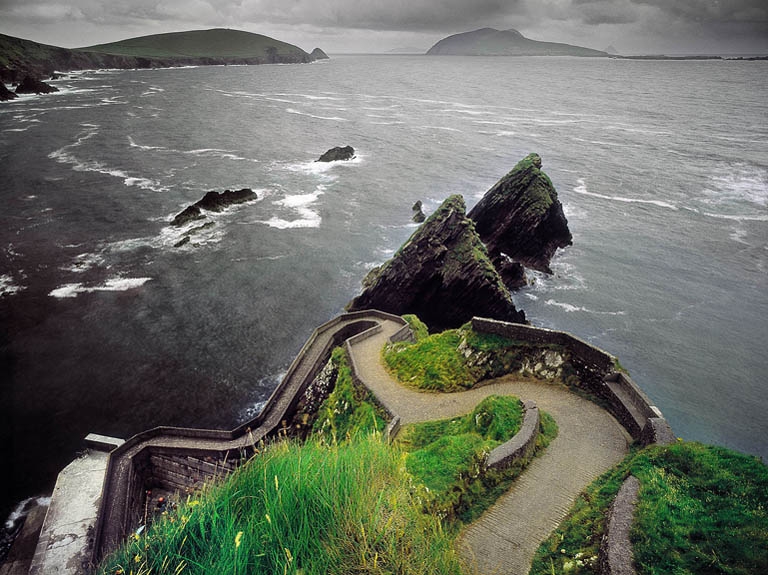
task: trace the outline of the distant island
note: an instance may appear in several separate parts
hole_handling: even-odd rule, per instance
[[[453,35],[443,39],[438,42],[428,50],[427,55],[499,56],[571,56],[594,57],[608,57],[608,53],[603,51],[561,43],[543,42],[529,39],[525,37],[518,31],[513,29],[503,30],[498,30],[491,28],[483,28],[478,30]]]
[[[74,70],[108,68],[128,69],[137,68],[155,68],[200,65],[248,65],[282,63],[307,63],[319,59],[296,46],[260,34],[228,29],[210,29],[151,35],[123,40],[116,42],[72,49],[57,47],[0,34],[0,79],[5,82],[18,82],[27,76],[39,78],[49,77],[56,71],[62,72]]]

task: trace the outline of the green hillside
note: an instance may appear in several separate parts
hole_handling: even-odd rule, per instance
[[[80,52],[91,52],[121,56],[149,58],[268,58],[272,48],[278,56],[308,57],[305,51],[295,46],[263,35],[228,29],[211,29],[151,35],[133,38],[111,43],[91,46],[75,49]]]
[[[158,68],[191,65],[219,65],[232,64],[249,65],[275,63],[306,63],[315,60],[312,56],[296,46],[259,34],[227,29],[213,29],[153,35],[129,39],[111,43],[75,49],[67,49],[0,34],[0,80],[7,82],[19,82],[26,74],[40,79],[49,76],[55,71],[64,72],[74,70],[109,68],[115,69]]]
[[[527,38],[516,30],[512,29],[502,31],[491,28],[485,28],[474,31],[452,35],[437,42],[426,54],[431,55],[501,56],[571,56],[604,57],[609,55],[605,52],[583,47],[560,43],[538,41]]]

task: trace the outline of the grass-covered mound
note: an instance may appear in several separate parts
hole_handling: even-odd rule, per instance
[[[443,532],[437,519],[421,512],[410,489],[399,451],[388,446],[375,434],[332,445],[314,441],[301,445],[287,441],[275,443],[241,467],[225,481],[199,493],[153,524],[148,531],[131,539],[127,545],[105,561],[98,572],[104,574],[239,574],[346,574],[353,573],[386,574],[461,573],[461,566],[450,536]]]
[[[456,418],[422,423],[405,426],[398,437],[398,444],[409,452],[406,458],[406,468],[423,490],[422,496],[427,511],[452,521],[469,522],[476,518],[508,488],[512,480],[518,476],[529,460],[521,461],[502,471],[484,469],[485,456],[497,446],[510,439],[519,431],[523,416],[522,406],[517,398],[512,396],[488,396],[470,413]],[[557,425],[549,415],[541,413],[542,421],[536,452],[544,448],[557,434]]]
[[[754,575],[768,573],[768,468],[759,459],[719,447],[687,442],[680,442],[670,446],[652,446],[630,455],[618,466],[595,481],[577,501],[565,521],[538,550],[530,574],[535,575],[597,573],[596,558],[605,525],[607,510],[626,476],[631,473],[640,480],[641,486],[631,537],[639,575],[690,574]]]
[[[386,428],[386,414],[375,404],[373,396],[369,390],[354,383],[346,354],[343,347],[336,347],[332,353],[331,360],[337,371],[336,379],[333,390],[328,397],[321,405],[317,412],[313,427],[314,432],[327,439],[333,441],[342,440],[361,433],[366,434],[376,431],[381,432]]]
[[[385,364],[396,379],[402,383],[420,390],[446,392],[461,391],[471,388],[481,381],[524,370],[524,364],[541,363],[540,358],[548,352],[560,354],[566,359],[567,353],[562,347],[513,340],[496,335],[475,332],[470,324],[428,336],[417,318],[412,318],[409,322],[414,330],[418,329],[416,342],[396,342],[385,347],[383,354]],[[574,376],[569,362],[565,361],[545,375],[551,380],[550,374],[561,373],[557,378],[569,384]]]

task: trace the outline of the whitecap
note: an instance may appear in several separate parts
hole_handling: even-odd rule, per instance
[[[159,146],[141,145],[136,143],[132,137],[132,136],[128,135],[127,137],[129,142],[130,147],[148,151],[153,150],[165,150],[166,148]]]
[[[14,295],[25,289],[27,287],[16,284],[14,279],[10,274],[0,275],[0,297],[8,295]]]
[[[424,126],[420,126],[417,128],[421,129],[436,130],[456,132],[462,132],[462,130],[455,128],[443,126],[434,126],[426,125]]]
[[[311,100],[322,100],[341,101],[346,100],[343,98],[327,96],[318,96],[305,94],[295,93],[275,93],[274,96],[302,97]]]
[[[29,508],[33,502],[37,505],[43,507],[48,507],[51,501],[51,497],[40,497],[36,496],[27,498],[17,504],[15,508],[11,512],[5,522],[5,528],[11,530],[15,528],[18,521],[27,515]]]
[[[324,192],[325,186],[318,186],[313,193],[289,195],[279,200],[274,201],[273,204],[294,210],[299,217],[293,220],[289,220],[275,216],[265,221],[259,222],[274,228],[281,229],[310,228],[316,228],[320,227],[322,220],[320,214],[310,208]]]
[[[618,196],[611,196],[588,191],[584,180],[580,178],[577,180],[578,185],[573,188],[574,192],[579,194],[617,202],[628,203],[634,203],[654,205],[660,207],[677,211],[678,207],[672,204],[658,200],[650,200],[638,198],[630,198]]]
[[[349,121],[345,118],[334,116],[329,117],[327,116],[320,116],[300,111],[293,108],[287,108],[284,110],[288,113],[305,116],[311,117],[317,119],[332,121],[344,122]]]
[[[545,305],[555,306],[564,309],[566,313],[582,312],[600,315],[622,316],[627,314],[625,311],[594,311],[582,306],[578,306],[567,303],[557,301],[552,299],[545,300]]]
[[[87,286],[82,283],[71,283],[65,284],[49,292],[49,296],[57,298],[70,298],[75,297],[81,293],[106,292],[112,292],[125,291],[143,286],[147,282],[153,279],[148,277],[140,278],[133,278],[115,277],[107,279],[104,283],[93,286]]]
[[[75,273],[83,273],[96,266],[104,263],[104,259],[100,254],[88,253],[82,253],[75,257],[72,263],[67,266],[60,267],[63,271],[67,271]]]

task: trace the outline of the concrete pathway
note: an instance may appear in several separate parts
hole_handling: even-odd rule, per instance
[[[418,392],[404,387],[393,380],[381,363],[381,351],[387,340],[400,326],[392,322],[384,322],[382,332],[352,346],[352,357],[361,378],[386,407],[400,416],[403,424],[453,417],[469,412],[487,395],[515,395],[522,399],[534,400],[540,408],[552,415],[559,425],[559,434],[542,455],[534,459],[506,494],[475,522],[466,528],[460,539],[461,555],[483,575],[507,574],[524,575],[528,573],[534,553],[540,544],[564,518],[579,493],[596,478],[625,457],[631,439],[622,426],[602,408],[570,392],[565,386],[518,379],[512,376],[501,377],[484,386],[463,392],[444,394]]]

